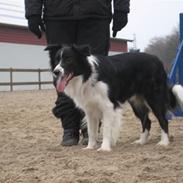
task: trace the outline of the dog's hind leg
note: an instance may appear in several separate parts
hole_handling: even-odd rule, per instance
[[[150,101],[148,101],[148,103],[157,119],[158,119],[161,129],[161,141],[157,144],[160,145],[167,146],[169,143],[169,139],[168,132],[169,134],[168,125],[168,120],[166,118],[166,114],[167,110],[166,109],[166,105],[165,103],[166,99],[164,99],[160,94],[159,97],[157,93],[156,97],[152,97]]]
[[[148,115],[149,111],[148,107],[147,106],[142,98],[134,97],[133,98],[129,100],[129,102],[133,110],[135,115],[136,115],[136,117],[140,119],[142,127],[142,132],[139,139],[132,143],[142,144],[140,145],[146,144],[149,136],[149,134],[151,127],[151,120],[150,120]]]

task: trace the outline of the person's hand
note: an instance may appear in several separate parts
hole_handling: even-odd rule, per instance
[[[125,27],[128,21],[128,13],[126,13],[116,10],[115,12],[114,10],[113,19],[113,28],[112,26],[113,33],[113,37],[116,37],[118,31],[119,31],[124,27]]]
[[[28,26],[29,30],[33,33],[40,39],[42,35],[42,32],[45,32],[45,27],[43,21],[44,20],[42,20],[40,15],[35,15],[28,18]]]

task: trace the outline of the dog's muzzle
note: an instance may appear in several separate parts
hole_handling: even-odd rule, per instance
[[[56,78],[61,74],[63,74],[64,73],[64,69],[59,65],[61,64],[58,64],[53,71],[53,77]]]

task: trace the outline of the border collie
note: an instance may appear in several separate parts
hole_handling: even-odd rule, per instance
[[[95,148],[97,141],[97,137],[99,122],[101,120],[103,124],[103,138],[101,147],[97,150],[110,151],[112,146],[116,143],[119,133],[121,121],[121,106],[125,101],[129,101],[137,117],[141,120],[142,126],[142,133],[139,140],[135,143],[146,144],[151,126],[151,122],[148,116],[149,108],[150,108],[158,120],[162,131],[159,145],[169,145],[168,126],[168,122],[165,116],[168,111],[172,111],[178,106],[183,108],[183,88],[179,85],[175,85],[171,87],[167,85],[167,75],[160,60],[155,56],[144,53],[127,53],[110,56],[90,55],[90,48],[86,45],[74,45],[70,46],[50,45],[45,50],[50,50],[51,61],[51,65],[56,81],[56,87],[58,92],[63,92],[63,91],[75,101],[76,105],[85,111],[88,125],[89,142],[86,148],[91,149]]]

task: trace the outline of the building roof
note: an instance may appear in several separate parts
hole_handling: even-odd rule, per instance
[[[20,25],[27,25],[27,22],[24,17],[24,1],[22,0],[10,0],[6,1],[4,0],[0,0],[0,23],[4,23]]]
[[[26,26],[28,25],[26,25],[12,24],[7,22],[5,23],[0,22],[0,26],[3,27],[11,28],[14,29],[14,28],[19,29],[24,29],[24,30],[29,28]]]
[[[133,40],[132,39],[118,38],[111,38],[110,37],[111,41],[116,42],[124,42],[122,41],[129,42],[133,42]]]

